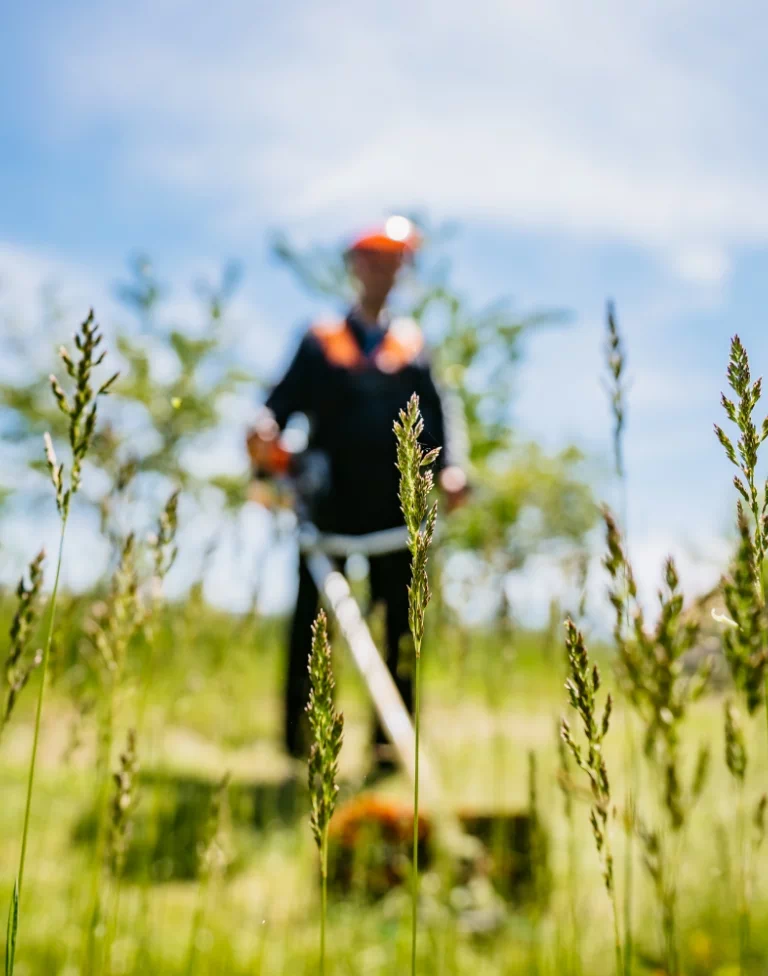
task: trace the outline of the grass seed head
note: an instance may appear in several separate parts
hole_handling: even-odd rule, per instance
[[[178,554],[178,548],[176,544],[176,538],[178,527],[178,506],[180,491],[176,489],[166,503],[159,519],[157,531],[151,539],[151,546],[153,557],[154,579],[162,583],[175,562]]]
[[[760,378],[752,382],[747,352],[737,335],[732,338],[727,376],[729,384],[735,395],[735,400],[729,399],[725,394],[721,394],[721,403],[728,419],[736,427],[739,436],[735,445],[721,427],[715,424],[715,433],[731,463],[739,469],[739,474],[734,477],[734,485],[740,496],[739,507],[742,500],[751,514],[750,530],[754,551],[754,584],[759,602],[764,602],[762,582],[762,572],[768,538],[766,516],[768,512],[768,493],[765,486],[758,486],[756,473],[759,449],[768,434],[768,417],[756,423],[754,414],[762,394],[762,382]]]
[[[117,372],[98,387],[93,387],[92,372],[103,363],[107,352],[99,348],[102,340],[92,309],[74,339],[78,355],[74,360],[64,346],[58,352],[68,375],[74,384],[73,394],[69,398],[56,376],[50,375],[50,384],[53,395],[60,410],[67,418],[68,434],[72,457],[69,485],[65,484],[63,464],[58,463],[50,436],[45,434],[45,448],[47,464],[55,491],[59,514],[64,520],[68,517],[71,500],[80,487],[82,467],[94,435],[99,397],[107,395],[118,376]]]
[[[607,337],[606,342],[606,361],[608,369],[608,390],[614,422],[613,440],[616,471],[619,477],[624,477],[624,464],[622,444],[622,436],[625,425],[626,409],[626,389],[624,377],[626,363],[623,342],[619,331],[613,302],[608,302],[606,312]]]
[[[40,609],[40,597],[43,580],[43,566],[45,554],[42,549],[29,565],[29,584],[22,575],[16,590],[17,603],[9,633],[9,648],[5,666],[5,673],[7,689],[3,710],[0,714],[0,733],[9,720],[19,695],[27,683],[33,672],[42,662],[42,653],[39,649],[32,655],[28,650],[38,622]]]
[[[98,653],[106,675],[114,677],[121,671],[128,645],[143,621],[143,613],[139,598],[139,582],[135,537],[131,533],[123,543],[120,559],[111,581],[109,592],[105,601],[99,605],[99,615],[88,620],[88,633]]]
[[[556,729],[557,733],[557,744],[559,765],[558,776],[558,784],[562,792],[565,816],[570,822],[573,812],[573,793],[570,776],[569,748],[567,744],[566,737],[563,733],[563,724],[567,729],[567,721],[562,717]]]
[[[738,545],[730,575],[723,583],[723,593],[728,615],[735,625],[725,629],[722,637],[724,654],[736,686],[743,695],[749,714],[754,713],[762,702],[765,671],[768,660],[768,612],[756,589],[756,584],[761,587],[758,563],[759,555],[747,512],[739,501],[737,508]]]
[[[604,882],[609,895],[613,896],[614,888],[613,862],[608,837],[608,822],[611,799],[610,783],[603,753],[603,741],[609,730],[612,705],[611,695],[607,695],[605,705],[600,715],[596,696],[600,687],[599,669],[591,664],[583,637],[571,619],[566,622],[566,646],[569,664],[569,677],[566,683],[570,704],[580,717],[586,741],[586,752],[582,750],[575,741],[567,720],[561,721],[561,735],[579,767],[588,775],[592,796],[590,820],[597,849],[602,861]]]
[[[745,736],[739,713],[731,701],[725,703],[725,751],[726,765],[732,776],[743,784],[747,765],[747,757]]]
[[[420,655],[424,632],[425,611],[431,597],[427,568],[428,558],[437,519],[437,503],[430,504],[430,497],[433,487],[433,475],[430,467],[438,457],[440,448],[426,451],[419,441],[425,427],[420,413],[418,396],[414,394],[394,425],[397,442],[397,467],[400,473],[400,502],[408,532],[408,544],[412,559],[412,580],[409,586],[409,622],[417,656]]]
[[[660,794],[674,831],[682,827],[689,807],[697,800],[693,793],[686,795],[681,783],[680,762],[680,732],[691,704],[702,695],[707,686],[712,668],[712,659],[705,659],[691,678],[685,675],[682,662],[698,641],[699,624],[683,615],[684,599],[675,562],[671,557],[665,561],[659,593],[659,614],[654,627],[648,627],[643,608],[639,601],[631,564],[627,556],[616,521],[608,509],[603,509],[607,552],[603,562],[610,576],[610,597],[615,613],[614,636],[618,652],[617,671],[621,687],[644,723],[644,752],[654,763],[659,775]],[[631,617],[631,628],[628,632],[622,625],[627,606]]]
[[[120,875],[124,867],[126,857],[129,846],[133,823],[133,816],[137,802],[137,779],[139,766],[136,748],[136,733],[134,729],[130,729],[127,734],[126,748],[120,756],[118,771],[114,775],[115,788],[111,806],[111,838],[110,843],[112,860],[116,874]]]
[[[160,607],[165,579],[176,561],[178,550],[176,539],[178,528],[178,507],[180,491],[176,489],[167,501],[159,518],[156,531],[149,537],[149,547],[152,560],[152,576],[149,582],[149,601],[144,615],[143,624],[147,638],[150,643],[154,640],[154,617]]]
[[[694,801],[698,800],[701,796],[708,780],[711,766],[711,751],[708,746],[700,746],[696,765],[691,786],[691,795]]]
[[[316,842],[320,848],[335,808],[338,791],[338,763],[343,737],[343,716],[335,710],[333,698],[335,684],[332,668],[331,648],[327,631],[327,620],[324,612],[320,611],[312,629],[312,647],[309,664],[309,670],[311,687],[307,713],[313,739],[309,758],[308,773],[311,802],[311,825]]]

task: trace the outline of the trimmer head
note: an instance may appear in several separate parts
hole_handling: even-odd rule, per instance
[[[521,904],[544,895],[546,886],[548,844],[545,830],[526,812],[482,812],[475,810],[459,812],[457,819],[462,831],[454,844],[446,846],[444,833],[438,830],[430,811],[419,811],[419,866],[426,871],[440,867],[449,877],[451,887],[465,887],[479,878],[487,879],[498,895],[508,902]],[[364,793],[339,806],[330,826],[330,881],[340,893],[355,893],[373,898],[381,897],[394,888],[407,883],[410,876],[413,839],[413,809],[410,803],[399,798],[375,793]]]

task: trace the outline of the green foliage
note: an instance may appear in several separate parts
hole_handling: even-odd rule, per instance
[[[511,449],[499,466],[489,466],[483,473],[473,501],[454,513],[444,529],[452,543],[482,554],[501,570],[519,569],[531,553],[538,551],[549,540],[558,539],[576,546],[594,521],[596,510],[591,490],[581,477],[582,454],[572,446],[550,456],[536,443],[525,443]]]
[[[192,474],[183,454],[199,438],[212,435],[221,428],[225,397],[241,392],[255,380],[234,361],[230,350],[226,348],[224,330],[227,308],[238,287],[239,273],[235,265],[226,266],[217,284],[197,284],[204,335],[191,335],[188,322],[181,326],[165,323],[163,303],[167,291],[144,256],[131,263],[129,280],[117,287],[118,297],[138,321],[134,328],[117,327],[114,340],[123,362],[120,380],[111,387],[116,402],[107,421],[98,432],[88,428],[88,412],[76,396],[71,408],[70,433],[77,427],[79,437],[90,437],[89,462],[105,476],[108,487],[101,500],[102,516],[106,522],[111,501],[134,478],[155,481],[159,475],[197,496],[209,485],[221,488],[227,508],[237,508],[245,496],[245,479],[229,477],[219,484],[219,474]],[[53,337],[45,331],[37,337],[36,350],[26,350],[24,366],[30,374],[23,383],[0,383],[0,406],[6,408],[4,420],[10,437],[25,444],[49,430],[55,435],[61,430],[60,415],[47,396],[48,385],[46,364],[38,354]],[[139,440],[120,420],[126,414],[139,424],[143,435]],[[70,409],[57,384],[54,388],[59,408],[65,412]],[[153,364],[159,360],[172,365],[161,376]],[[32,457],[29,466],[39,471],[39,463]],[[76,470],[80,465],[76,451],[74,459]],[[86,368],[84,359],[76,369]],[[65,362],[68,373],[74,366]]]

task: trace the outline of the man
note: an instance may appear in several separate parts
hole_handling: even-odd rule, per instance
[[[424,446],[442,448],[436,467],[438,483],[447,495],[449,508],[462,501],[467,487],[459,458],[453,458],[443,404],[434,383],[419,327],[410,319],[391,319],[385,307],[402,265],[414,255],[420,240],[410,220],[392,216],[385,224],[358,237],[345,252],[349,268],[358,285],[359,300],[344,320],[318,323],[309,328],[283,379],[274,387],[247,445],[257,473],[279,466],[278,435],[293,414],[305,414],[310,423],[309,449],[327,460],[329,489],[316,499],[311,518],[321,531],[348,534],[364,534],[404,524],[398,498],[399,476],[395,466],[396,444],[392,425],[414,391],[419,397],[424,423]],[[300,559],[298,599],[291,626],[285,702],[285,742],[289,753],[299,758],[306,753],[304,713],[309,691],[307,668],[311,644],[311,626],[317,612],[318,592],[304,561]],[[372,601],[385,603],[387,664],[407,707],[412,710],[413,689],[410,676],[398,672],[400,642],[409,633],[407,588],[410,580],[410,554],[405,550],[370,559],[370,585]],[[376,727],[376,746],[381,765],[388,765],[384,732]]]

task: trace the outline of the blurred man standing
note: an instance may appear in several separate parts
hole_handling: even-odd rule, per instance
[[[359,300],[343,320],[316,323],[307,331],[284,377],[273,389],[247,444],[257,473],[268,473],[270,449],[293,414],[304,414],[310,422],[309,448],[326,459],[329,476],[327,490],[315,501],[313,520],[320,531],[359,535],[402,525],[393,423],[414,391],[419,397],[424,423],[424,446],[443,447],[436,466],[437,481],[452,508],[463,499],[467,487],[462,458],[457,458],[441,397],[436,389],[420,329],[412,319],[391,318],[385,306],[402,267],[414,254],[420,241],[412,223],[403,217],[390,217],[385,224],[356,237],[346,252],[347,265],[358,286]],[[306,755],[306,730],[303,718],[309,692],[307,667],[311,644],[311,626],[317,611],[318,591],[303,558],[300,562],[298,598],[291,625],[285,699],[285,745],[291,756]],[[407,708],[412,711],[413,692],[411,676],[397,673],[401,640],[409,634],[407,589],[410,579],[410,554],[406,550],[370,558],[371,599],[385,604],[387,663]],[[376,727],[377,758],[382,766],[389,765],[383,729]]]

